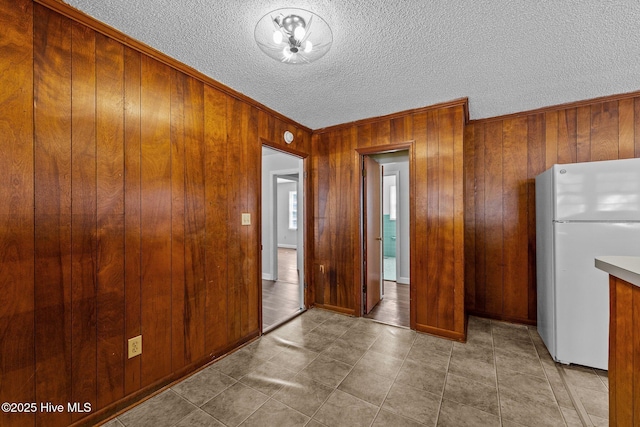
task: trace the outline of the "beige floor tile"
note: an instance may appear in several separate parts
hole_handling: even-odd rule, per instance
[[[363,331],[358,329],[354,326],[342,335],[341,334],[340,339],[349,342],[351,346],[367,350],[374,343],[378,337],[377,333]]]
[[[256,356],[249,350],[244,348],[230,355],[223,358],[212,365],[211,366],[225,374],[236,379],[239,379],[266,361],[267,360]]]
[[[562,367],[566,376],[567,382],[574,386],[584,388],[591,389],[600,392],[608,392],[608,390],[594,369],[586,367],[574,365],[563,365]]]
[[[274,394],[273,398],[302,413],[311,417],[317,411],[331,394],[334,389],[311,379],[298,374],[295,378],[285,384],[278,392]]]
[[[487,364],[494,364],[494,351],[492,347],[480,346],[476,344],[454,342],[451,358],[460,361],[465,361],[470,360],[475,362],[479,362]]]
[[[449,350],[446,352],[447,347],[440,344],[433,345],[433,342],[417,338],[406,357],[409,360],[427,365],[435,369],[446,370],[448,367],[451,350],[451,341],[449,344]],[[438,350],[438,347],[445,351]]]
[[[413,348],[419,349],[428,349],[432,351],[436,351],[442,353],[446,355],[450,355],[452,351],[453,345],[453,341],[434,336],[421,333],[417,333],[414,340],[413,344]]]
[[[309,421],[309,417],[302,414],[275,400],[269,400],[250,416],[240,425],[243,427],[263,427],[267,426],[290,427],[304,426]]]
[[[591,421],[595,427],[607,427],[609,426],[609,422],[608,418],[602,418],[595,416],[591,415],[590,418]]]
[[[533,344],[529,338],[529,340],[513,339],[505,336],[499,335],[493,335],[494,343],[494,347],[510,351],[518,354],[522,357],[530,358],[535,359],[539,359],[538,354]]]
[[[372,426],[373,427],[420,427],[425,425],[420,423],[416,421],[388,411],[384,410],[380,410]]]
[[[315,359],[305,368],[300,373],[300,374],[331,387],[337,387],[352,369],[352,366],[338,361],[322,355],[321,355]]]
[[[299,372],[307,366],[320,355],[318,353],[300,347],[292,346],[278,353],[278,354],[269,360],[272,363],[277,364],[295,372]]]
[[[276,392],[288,381],[295,377],[296,373],[285,368],[278,364],[270,362],[265,362],[265,363],[249,373],[240,379],[240,382],[256,390],[269,396],[273,395]]]
[[[225,427],[223,424],[202,410],[198,409],[190,414],[175,425],[175,427]]]
[[[382,409],[407,417],[427,425],[434,425],[436,421],[442,397],[407,386],[399,384],[394,384],[390,390],[383,404]]]
[[[563,416],[568,427],[582,427],[583,425],[582,421],[579,416],[575,409],[570,409],[561,407],[561,412]]]
[[[608,418],[609,415],[608,392],[597,391],[589,388],[577,387],[573,387],[573,388],[585,409],[588,414],[603,418]]]
[[[455,356],[452,356],[449,366],[449,372],[477,381],[485,383],[489,385],[496,385],[496,369],[492,361],[491,363],[480,362],[469,358],[465,359],[461,359]]]
[[[441,405],[437,423],[437,427],[501,427],[500,418],[496,415],[485,412],[473,407],[467,406],[457,402],[451,401],[444,399]]]
[[[427,391],[436,395],[442,395],[446,374],[446,371],[441,369],[435,369],[430,366],[408,360],[406,360],[396,378],[396,383]]]
[[[443,399],[453,401],[464,405],[471,406],[477,409],[494,415],[499,416],[498,394],[496,386],[491,386],[449,373],[447,377]]]
[[[558,405],[549,383],[546,379],[532,376],[517,372],[506,370],[498,370],[498,387],[501,398],[507,396],[514,400],[520,400],[542,405]]]
[[[542,378],[546,377],[543,367],[540,361],[537,357],[535,358],[523,357],[518,353],[500,348],[495,348],[495,360],[498,370],[503,369],[507,369],[511,371],[515,371]]]
[[[142,403],[124,414],[118,417],[119,422],[128,427],[167,427],[172,426],[198,408],[171,390],[167,390]]]
[[[374,371],[366,369],[354,368],[347,376],[337,388],[343,391],[377,406],[381,406],[387,394],[393,383],[392,379],[378,375]]]
[[[172,387],[172,390],[195,405],[200,406],[236,382],[237,381],[210,366],[206,368]]]
[[[267,396],[255,390],[240,383],[236,383],[220,394],[202,406],[201,409],[228,426],[237,426],[247,418],[268,400]]]
[[[349,427],[370,426],[378,411],[377,407],[346,393],[336,389],[314,416],[313,418],[322,423],[328,426],[343,427]]]
[[[529,329],[524,325],[519,325],[511,323],[496,321],[491,321],[491,328],[494,338],[496,335],[505,337],[511,339],[523,340],[529,342],[530,342]]]
[[[367,350],[368,349],[357,345],[353,345],[350,341],[340,338],[327,347],[321,354],[331,358],[354,366],[362,357]]]
[[[403,363],[403,359],[388,355],[372,351],[367,351],[355,366],[356,368],[369,369],[376,372],[379,375],[394,379],[397,375],[401,368]]]
[[[534,402],[535,401],[524,399],[516,400],[500,392],[500,406],[502,419],[508,421],[512,421],[527,427],[557,427],[566,426],[558,405],[546,405]]]

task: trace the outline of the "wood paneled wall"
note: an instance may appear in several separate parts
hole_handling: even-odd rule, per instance
[[[90,402],[94,421],[198,367],[260,333],[259,217],[261,138],[279,145],[284,129],[295,133],[294,150],[310,153],[311,131],[275,116],[259,105],[246,102],[125,44],[29,0],[0,0],[0,195],[0,367],[0,402],[49,402],[66,405],[63,414],[0,414],[0,426],[63,425],[85,421],[87,415],[66,412],[67,402]],[[143,335],[143,354],[137,358],[127,359],[127,338]],[[241,212],[252,213],[253,225],[240,226]]]
[[[458,339],[464,339],[464,281],[463,137],[465,118],[466,100],[459,100],[450,104],[314,131],[312,149],[314,228],[314,254],[312,276],[316,304],[344,312],[359,315],[360,311],[362,280],[361,230],[360,226],[361,154],[386,151],[396,149],[398,144],[407,144],[410,153],[411,199],[411,256],[412,328]]]
[[[584,102],[518,115],[470,122],[465,129],[465,248],[466,306],[471,313],[501,319],[532,324],[536,323],[535,204],[535,176],[557,163],[570,163],[640,157],[640,93]]]

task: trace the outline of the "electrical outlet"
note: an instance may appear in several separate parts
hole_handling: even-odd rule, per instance
[[[142,335],[139,335],[128,340],[128,358],[132,358],[141,354],[142,352]]]

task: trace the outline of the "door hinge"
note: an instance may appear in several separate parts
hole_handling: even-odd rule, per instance
[[[362,292],[366,294],[367,292],[367,288],[365,283],[363,286]]]
[[[366,169],[363,168],[362,171],[362,176],[365,177],[366,177]]]

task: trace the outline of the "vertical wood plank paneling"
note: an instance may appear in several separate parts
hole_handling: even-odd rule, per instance
[[[184,87],[185,101],[184,119],[185,157],[185,256],[184,321],[185,325],[184,332],[185,337],[184,350],[186,363],[192,363],[205,356],[205,311],[206,289],[206,235],[205,152],[205,146],[202,142],[204,138],[204,85],[190,77]]]
[[[204,87],[204,104],[205,126],[204,130],[205,180],[205,226],[206,230],[205,253],[206,292],[205,307],[205,351],[210,354],[222,350],[230,340],[228,332],[228,301],[230,292],[227,272],[229,256],[227,248],[228,232],[227,228],[228,216],[226,141],[227,125],[227,108],[225,96],[220,92],[209,87]]]
[[[536,288],[537,284],[536,261],[536,244],[535,189],[535,177],[545,170],[545,151],[544,134],[545,114],[529,115],[527,121],[527,140],[528,178],[527,184],[528,192],[527,197],[528,219],[527,233],[528,255],[527,265],[528,267],[528,311],[526,319],[535,320],[537,316],[537,295]]]
[[[504,222],[503,193],[503,155],[502,151],[503,141],[503,131],[501,122],[491,122],[486,125],[485,142],[485,215],[486,289],[486,310],[491,313],[496,312],[502,313],[504,308],[504,280],[503,276],[504,260],[504,241],[503,226]]]
[[[475,193],[476,187],[475,185],[476,173],[474,162],[475,156],[475,137],[476,127],[473,125],[467,125],[464,129],[464,232],[465,250],[464,257],[465,263],[464,267],[465,279],[465,305],[468,307],[475,307],[476,303],[476,289],[475,282],[476,274],[475,269],[476,265],[475,250],[476,243],[475,239],[476,221],[475,215],[476,201]]]
[[[344,237],[338,241],[337,252],[339,262],[338,267],[338,296],[337,305],[355,311],[355,290],[351,284],[356,283],[359,277],[354,279],[353,272],[354,268],[349,260],[354,260],[355,255],[354,246],[360,240],[356,237],[358,232],[353,226],[353,218],[358,215],[358,208],[352,205],[353,195],[359,188],[358,176],[354,171],[354,152],[357,145],[353,137],[352,127],[342,130],[341,141],[341,148],[339,154],[339,167],[338,172],[344,188],[353,189],[349,191],[342,191],[338,193],[338,217],[342,219],[340,223],[340,235]]]
[[[241,226],[240,224],[241,214],[244,210],[246,198],[243,192],[244,188],[243,184],[244,180],[243,175],[237,173],[237,170],[244,170],[244,150],[242,138],[242,126],[244,110],[242,105],[239,101],[232,99],[227,99],[227,135],[229,147],[226,151],[226,163],[230,166],[226,171],[225,179],[227,183],[228,195],[227,213],[228,217],[227,237],[228,269],[228,283],[229,287],[227,321],[229,338],[232,342],[238,340],[241,335],[241,326],[242,308],[241,293],[244,286],[243,267],[244,262]]]
[[[185,320],[185,261],[185,144],[185,111],[188,100],[185,91],[188,77],[176,70],[170,70],[171,80],[171,117],[170,121],[171,131],[171,301],[172,319],[171,350],[172,354],[171,361],[172,370],[181,369],[185,364]]]
[[[634,100],[634,132],[635,148],[635,152],[634,157],[640,157],[640,98],[636,97]]]
[[[258,134],[258,110],[251,106],[248,110],[245,143],[245,157],[247,176],[245,191],[246,196],[245,211],[251,215],[251,225],[244,227],[244,239],[247,264],[244,272],[245,280],[246,296],[244,302],[247,308],[247,316],[243,321],[242,335],[246,336],[259,330],[260,325],[259,312],[262,297],[259,292],[262,277],[259,269],[261,253],[260,247],[261,243],[261,237],[258,232],[261,185],[261,145]]]
[[[619,144],[618,157],[619,159],[635,158],[635,135],[634,104],[634,99],[625,99],[619,101],[618,109],[619,119],[618,146]]]
[[[503,217],[509,219],[503,223],[504,237],[504,314],[516,318],[528,318],[528,240],[521,237],[528,235],[528,206],[527,182],[528,174],[527,149],[527,117],[520,119],[505,120],[503,126]]]
[[[438,111],[427,111],[427,189],[426,193],[427,203],[427,238],[426,242],[427,274],[427,280],[425,285],[427,289],[427,299],[419,305],[423,309],[424,313],[417,312],[417,322],[423,324],[434,325],[438,324],[437,310],[438,306],[438,289],[441,277],[442,257],[442,247],[438,244],[441,237],[441,232],[439,220],[439,195],[438,190],[440,185],[439,168]],[[438,286],[429,285],[438,283]]]
[[[493,262],[485,266],[485,274],[476,274],[483,260],[477,256],[472,267],[476,272],[473,284],[475,301],[467,303],[467,308],[474,312],[508,320],[536,323],[535,216],[534,178],[555,163],[571,163],[639,157],[638,148],[640,125],[640,105],[637,98],[626,98],[548,111],[527,116],[526,122],[518,123],[511,119],[479,121],[471,123],[474,132],[467,132],[467,137],[477,142],[479,137],[479,128],[491,126],[502,127],[504,134],[517,132],[514,143],[527,136],[527,143],[513,148],[512,154],[518,158],[526,154],[528,159],[527,186],[527,218],[526,236],[519,219],[522,214],[519,209],[515,212],[507,202],[502,212],[505,233],[503,237],[506,257],[503,264]],[[512,286],[513,281],[506,277],[511,275],[510,270],[519,265],[522,260],[511,260],[519,251],[507,250],[510,241],[520,241],[528,241],[527,273],[527,300],[508,302],[508,293],[504,294],[504,306],[491,309],[483,304],[480,296],[485,288],[490,292],[496,292],[497,285],[489,282],[489,275],[497,276],[502,270],[505,274],[504,285],[509,292],[516,292],[511,286],[522,287],[521,283]],[[517,180],[523,180],[515,171],[509,172],[505,169],[503,175],[503,188],[486,189],[492,194],[505,193],[505,200],[511,200],[509,190],[515,188]],[[495,175],[490,169],[490,163],[480,158],[477,149],[474,153],[476,160],[474,168],[476,191],[479,183],[479,174],[483,173],[485,178]],[[473,201],[476,205],[476,214],[474,218],[475,235],[492,233],[488,222],[483,224],[478,215],[477,204],[483,200],[477,193]],[[505,151],[505,165],[512,163],[507,160],[509,139],[501,142],[487,143]],[[476,239],[474,243],[476,254],[489,247]],[[518,230],[513,229],[513,224],[518,224]]]
[[[33,375],[35,371],[34,348],[34,147],[33,120],[33,57],[33,3],[28,0],[19,0],[14,2],[0,2],[0,25],[2,32],[0,39],[0,123],[0,168],[3,172],[0,176],[0,238],[0,290],[0,316],[1,332],[0,349],[2,367],[0,385],[0,402],[36,402],[36,395]],[[0,412],[0,425],[12,427],[35,425],[35,414]]]
[[[587,162],[591,160],[591,109],[589,105],[583,106],[577,108],[577,117],[576,121],[577,125],[577,153],[576,162]]]
[[[314,189],[314,233],[313,237],[314,245],[315,265],[313,279],[315,290],[316,304],[325,304],[326,280],[327,274],[326,267],[330,256],[328,240],[329,236],[328,229],[329,231],[328,205],[329,201],[328,195],[330,188],[326,184],[329,174],[328,144],[327,135],[313,135],[312,171],[312,185]]]
[[[577,156],[577,113],[576,109],[566,109],[558,112],[557,152],[557,163],[575,163]]]
[[[429,201],[427,197],[428,191],[428,174],[429,150],[427,136],[427,130],[429,118],[427,113],[414,115],[415,160],[414,185],[415,206],[412,239],[414,245],[411,249],[414,262],[410,272],[410,277],[415,294],[414,311],[415,323],[427,324],[427,319],[424,301],[428,300],[428,279],[429,263],[428,256],[417,256],[417,254],[428,254],[428,215]]]
[[[141,55],[129,48],[125,48],[124,53],[124,161],[125,173],[124,177],[125,199],[125,276],[124,280],[125,290],[125,337],[128,339],[141,334],[141,179]],[[125,375],[124,382],[125,396],[141,388],[141,357],[125,359]]]
[[[591,105],[591,161],[610,160],[617,159],[619,146],[618,141],[619,134],[618,121],[618,101],[610,101]]]
[[[433,307],[437,314],[435,326],[447,330],[454,330],[454,316],[450,315],[453,311],[455,291],[455,238],[454,233],[455,217],[454,146],[454,109],[441,109],[438,113],[438,140],[439,144],[438,153],[439,162],[438,167],[438,186],[437,190],[438,204],[437,215],[439,219],[438,230],[438,256],[441,264],[437,290],[438,295],[437,302],[437,307]]]
[[[96,323],[97,247],[96,128],[96,48],[95,33],[87,28],[75,23],[72,26],[72,96],[72,169],[71,174],[72,196],[72,361],[74,368],[72,374],[72,402],[89,402],[93,408],[97,408],[97,357],[96,353],[97,339]],[[73,414],[74,421],[80,419],[84,414]]]
[[[453,228],[453,267],[454,271],[453,282],[450,292],[453,300],[453,321],[452,330],[464,337],[465,333],[465,320],[466,322],[464,293],[465,283],[464,262],[465,250],[465,241],[464,218],[465,211],[464,202],[464,168],[465,164],[464,153],[464,137],[465,115],[464,107],[460,105],[452,108],[453,118],[453,149],[452,153],[453,175],[453,210],[452,214]],[[444,311],[443,316],[451,316],[451,306]]]
[[[96,423],[140,393],[149,392],[187,366],[198,366],[256,334],[259,325],[258,236],[255,227],[231,226],[240,235],[238,259],[228,259],[230,200],[228,188],[232,168],[227,167],[229,147],[240,147],[236,169],[251,171],[234,178],[238,211],[258,215],[260,136],[268,135],[277,140],[286,129],[296,134],[295,149],[308,153],[312,135],[303,128],[229,96],[85,26],[34,2],[1,0],[0,17],[4,30],[0,45],[0,141],[5,180],[0,180],[0,194],[5,202],[0,209],[0,224],[5,224],[0,242],[2,297],[2,370],[0,392],[3,401],[68,403],[91,403],[93,414],[50,414],[0,415],[1,425],[67,425],[74,421]],[[142,333],[144,350],[142,357],[126,359],[126,339]],[[228,265],[232,265],[237,294],[229,311]],[[229,336],[228,318],[235,316],[240,333]],[[353,305],[353,293],[340,295],[340,301]],[[237,134],[227,132],[227,121],[240,126]],[[345,245],[343,254],[353,255],[351,245]],[[352,199],[345,206],[350,213]]]
[[[141,106],[142,110],[141,123],[141,189],[142,193],[141,208],[142,237],[141,296],[143,303],[141,313],[143,344],[141,381],[143,386],[148,385],[171,373],[171,323],[171,184],[170,105],[170,71],[168,67],[143,55],[141,63]]]
[[[328,165],[325,186],[328,181],[327,200],[325,214],[329,222],[325,225],[327,232],[327,245],[328,263],[325,267],[325,276],[324,303],[337,307],[337,280],[336,276],[337,262],[337,256],[335,252],[337,241],[339,222],[337,215],[337,207],[338,207],[336,194],[339,187],[339,178],[337,170],[337,150],[336,145],[337,136],[333,133],[328,135],[326,139],[328,154]]]
[[[558,131],[559,111],[551,111],[546,113],[545,114],[545,128],[546,132],[545,137],[545,142],[546,168],[549,168],[558,162]]]
[[[101,35],[96,35],[96,128],[97,150],[96,154],[98,255],[97,260],[97,341],[98,407],[101,408],[124,397],[124,364],[126,359],[124,344],[124,318],[122,314],[124,307],[124,117],[123,101],[124,81],[124,50],[121,44]]]
[[[476,302],[475,307],[477,310],[486,311],[487,284],[486,283],[486,253],[485,248],[486,244],[485,199],[485,143],[486,125],[482,123],[474,124],[475,129],[474,136],[474,153],[475,183],[476,189],[475,196],[476,200],[475,219],[475,261],[476,259],[475,270]]]
[[[34,81],[35,181],[35,314],[36,402],[68,402],[71,398],[71,181],[71,24],[69,20],[51,12],[40,6],[34,5]],[[37,420],[48,425],[68,425],[72,416],[68,413],[55,414],[37,413]]]

